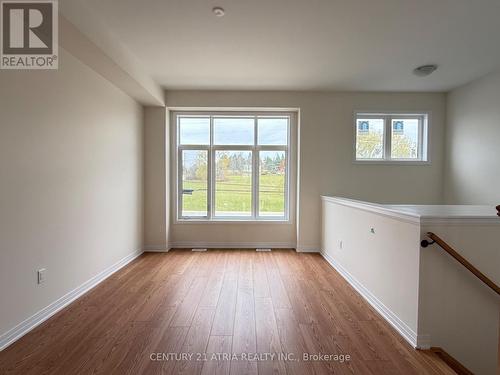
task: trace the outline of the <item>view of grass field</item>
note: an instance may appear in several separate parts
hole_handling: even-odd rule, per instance
[[[251,176],[227,176],[225,180],[216,182],[216,191],[215,210],[216,214],[219,212],[244,212],[250,215],[252,206],[251,197]],[[283,215],[285,206],[284,199],[285,175],[260,175],[259,203],[259,210],[262,215]],[[207,186],[206,181],[198,180],[186,180],[183,187],[186,190],[193,190],[192,195],[184,194],[183,199],[183,211],[206,213],[207,199]]]

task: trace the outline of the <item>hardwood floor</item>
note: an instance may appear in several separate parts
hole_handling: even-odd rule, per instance
[[[9,374],[298,374],[454,374],[434,353],[413,350],[318,254],[302,254],[286,250],[263,253],[247,250],[210,251],[203,253],[177,250],[167,253],[145,254],[109,278],[46,322],[0,353],[0,374]],[[345,356],[328,360],[303,361],[303,353]],[[260,358],[248,358],[256,353]],[[273,353],[275,360],[268,360]]]

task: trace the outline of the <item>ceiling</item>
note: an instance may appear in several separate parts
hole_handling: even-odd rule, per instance
[[[140,62],[141,68],[160,85],[168,89],[311,90],[414,91],[447,91],[490,72],[500,67],[500,0],[206,0],[73,0],[82,3],[105,27],[122,46]],[[436,63],[440,68],[430,76],[422,78],[413,75],[412,71],[417,65]],[[219,19],[212,12],[213,6],[222,6],[227,14]]]

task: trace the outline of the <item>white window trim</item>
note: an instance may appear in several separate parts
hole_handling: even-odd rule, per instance
[[[431,121],[431,111],[384,111],[362,110],[355,110],[353,117],[353,164],[377,164],[410,165],[431,165],[430,143],[431,141],[429,134],[429,130]],[[421,122],[419,132],[419,148],[418,153],[422,156],[418,159],[395,159],[391,158],[391,149],[392,119],[395,118],[420,118]],[[356,151],[357,137],[357,121],[358,117],[384,119],[384,158],[378,159],[358,159]]]
[[[173,172],[172,177],[172,199],[174,224],[240,224],[244,223],[255,224],[294,224],[295,200],[294,202],[296,192],[294,184],[296,176],[295,138],[297,130],[298,113],[297,109],[236,109],[212,110],[208,108],[189,108],[185,109],[177,107],[170,109],[171,152],[172,158],[171,168]],[[215,216],[215,174],[212,170],[212,161],[217,150],[245,150],[252,151],[253,172],[252,177],[252,197],[254,197],[251,216]],[[258,156],[260,151],[272,151],[274,150],[285,151],[286,155],[285,204],[285,216],[257,216],[259,200],[258,193]],[[203,217],[181,217],[182,199],[182,171],[180,166],[182,151],[190,149],[201,150],[205,148],[208,152],[208,162],[207,171],[209,180],[207,193],[209,197],[208,208],[208,215]],[[213,116],[243,117],[248,116],[254,118],[254,145],[213,145]],[[210,116],[210,145],[179,145],[178,115],[198,117],[203,116]],[[288,145],[257,145],[258,134],[257,123],[257,117],[285,117],[289,117],[288,128]]]

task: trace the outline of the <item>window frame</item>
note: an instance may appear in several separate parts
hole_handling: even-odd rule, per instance
[[[276,110],[254,111],[228,110],[190,110],[176,109],[171,111],[172,152],[173,160],[171,165],[174,171],[173,191],[174,219],[174,223],[265,223],[291,223],[292,219],[291,213],[292,207],[291,187],[294,169],[292,165],[293,159],[293,137],[296,118],[297,113],[293,110]],[[251,189],[252,199],[251,216],[215,216],[216,204],[216,181],[215,156],[217,151],[252,151],[252,182]],[[259,188],[260,166],[259,162],[260,152],[267,151],[285,151],[286,166],[285,171],[284,202],[284,216],[259,215]],[[182,154],[183,150],[204,150],[208,151],[207,160],[207,216],[182,216],[183,186],[182,171]],[[214,117],[241,118],[254,118],[254,143],[250,145],[216,145],[214,137]],[[210,145],[180,145],[180,117],[210,117]],[[288,120],[286,145],[258,145],[258,118],[272,118],[274,117],[282,118],[286,116]]]
[[[430,145],[429,128],[431,113],[428,111],[417,111],[403,112],[385,111],[381,112],[373,111],[354,111],[353,134],[354,134],[353,153],[353,162],[356,164],[391,164],[414,165],[430,165]],[[384,123],[383,146],[383,157],[375,159],[365,159],[357,157],[358,118],[377,119],[383,119]],[[417,152],[418,158],[392,158],[392,121],[400,119],[416,119],[419,121],[418,138],[418,148]]]

